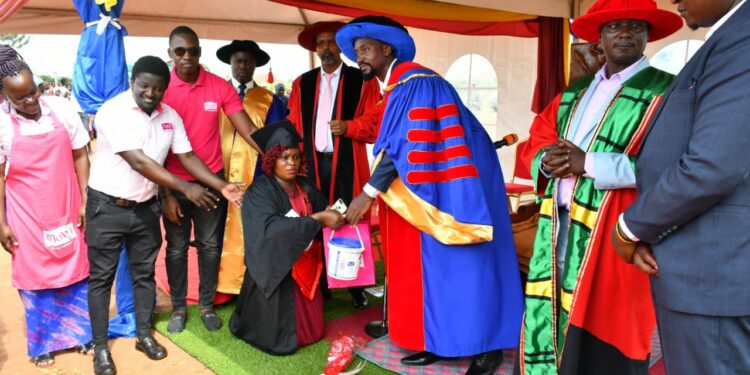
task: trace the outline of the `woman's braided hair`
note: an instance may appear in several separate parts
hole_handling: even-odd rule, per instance
[[[3,88],[3,80],[8,77],[13,77],[19,75],[24,70],[32,71],[18,52],[9,45],[0,45],[0,92]]]

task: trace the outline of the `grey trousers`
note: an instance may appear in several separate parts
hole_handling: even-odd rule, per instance
[[[697,315],[671,310],[655,304],[657,320],[662,348],[665,367],[667,375],[730,375],[750,374],[750,316],[734,317],[724,317]]]

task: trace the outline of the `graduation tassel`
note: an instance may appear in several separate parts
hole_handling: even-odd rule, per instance
[[[269,71],[267,81],[270,84],[274,83],[274,77],[272,72],[272,68],[273,67],[269,66]]]

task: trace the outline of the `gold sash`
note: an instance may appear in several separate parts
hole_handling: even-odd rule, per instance
[[[240,208],[230,204],[228,208],[218,280],[217,291],[230,294],[239,294],[245,271],[244,258],[244,242]],[[244,192],[250,185],[254,176],[258,153],[242,137],[235,133],[235,129],[226,115],[222,113],[220,121],[221,144],[225,169],[224,168],[226,181],[239,183]],[[273,94],[269,91],[258,86],[246,92],[243,102],[243,107],[253,123],[260,128],[265,124],[267,114],[273,100]]]

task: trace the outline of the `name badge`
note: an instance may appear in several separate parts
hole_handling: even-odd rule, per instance
[[[77,233],[72,222],[59,227],[49,230],[43,231],[43,238],[45,247],[49,249],[54,249],[63,247],[69,244],[78,237]]]
[[[204,102],[204,110],[210,112],[214,112],[218,111],[218,104],[215,102]]]
[[[162,123],[161,126],[163,130],[168,132],[173,131],[174,131],[174,126],[172,123],[166,122],[167,123]]]

